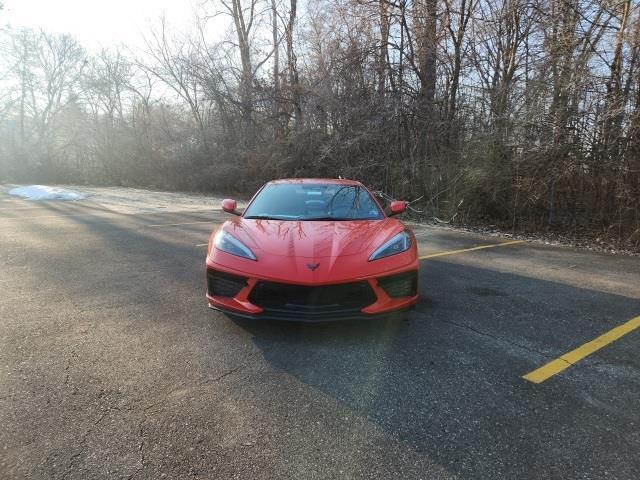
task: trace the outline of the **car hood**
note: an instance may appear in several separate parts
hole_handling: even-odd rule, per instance
[[[291,257],[318,258],[336,257],[355,255],[363,255],[367,257],[386,240],[404,229],[403,224],[396,219],[386,218],[378,220],[330,221],[290,221],[247,219],[239,217],[224,223],[222,228],[240,240],[255,252],[258,257],[263,254]]]

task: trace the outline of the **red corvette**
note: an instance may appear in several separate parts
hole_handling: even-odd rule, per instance
[[[211,236],[206,260],[207,296],[210,307],[244,318],[310,321],[371,318],[411,308],[418,300],[418,260],[415,236],[404,224],[391,216],[405,212],[406,202],[392,201],[385,211],[367,188],[357,181],[316,179],[289,179],[269,182],[258,191],[242,214],[236,211],[236,201],[227,199],[222,202],[223,210],[237,216],[221,225]]]

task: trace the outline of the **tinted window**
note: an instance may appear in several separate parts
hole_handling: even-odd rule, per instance
[[[366,188],[356,185],[322,184],[300,184],[268,184],[259,193],[245,212],[244,218],[266,218],[286,220],[351,220],[380,219],[384,216]]]

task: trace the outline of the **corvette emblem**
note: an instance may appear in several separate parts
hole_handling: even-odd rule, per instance
[[[318,263],[314,264],[306,264],[307,268],[308,268],[312,271],[314,271],[318,268],[320,264]]]

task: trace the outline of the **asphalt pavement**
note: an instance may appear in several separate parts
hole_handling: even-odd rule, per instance
[[[32,203],[0,195],[0,479],[274,479],[452,479],[640,479],[640,329],[631,331],[539,384],[528,381],[522,376],[640,315],[640,259],[527,243],[492,246],[509,240],[426,226],[414,226],[421,254],[420,303],[407,319],[305,324],[233,320],[206,307],[204,273],[205,245],[212,229],[226,217],[215,206],[203,205],[202,211],[122,214],[91,201]]]

